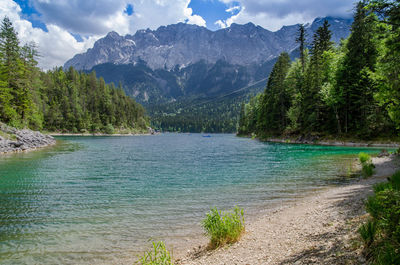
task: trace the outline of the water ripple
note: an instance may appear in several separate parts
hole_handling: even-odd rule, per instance
[[[345,169],[353,155],[361,151],[376,152],[370,149],[297,145],[269,144],[227,135],[214,135],[206,139],[199,134],[166,134],[152,137],[143,136],[125,137],[63,137],[58,145],[45,151],[41,151],[0,157],[0,264],[57,264],[132,263],[136,253],[146,247],[150,238],[166,240],[170,242],[182,242],[201,233],[200,221],[211,207],[228,208],[237,205],[243,206],[250,215],[277,203],[292,200],[315,188],[335,183],[338,172]]]

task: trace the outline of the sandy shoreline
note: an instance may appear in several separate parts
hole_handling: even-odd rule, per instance
[[[375,174],[372,178],[358,180],[339,186],[330,187],[313,193],[295,202],[260,217],[253,221],[246,224],[246,232],[240,241],[231,246],[212,251],[206,251],[204,246],[192,246],[192,249],[185,254],[175,255],[178,264],[208,264],[212,265],[223,264],[356,264],[365,263],[360,253],[360,249],[354,246],[359,224],[365,216],[364,201],[372,192],[372,185],[385,179],[400,168],[400,157],[392,157],[373,158],[373,162],[376,166]]]

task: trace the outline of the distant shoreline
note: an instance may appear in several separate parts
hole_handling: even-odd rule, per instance
[[[314,141],[308,140],[299,140],[287,138],[268,138],[266,139],[260,139],[260,141],[269,142],[279,143],[302,144],[322,145],[325,146],[335,146],[358,147],[387,147],[398,148],[400,147],[400,143],[392,141],[387,143],[383,142],[375,141],[367,142],[347,140],[318,140]]]
[[[258,140],[262,142],[281,143],[288,144],[305,144],[312,145],[333,146],[356,147],[373,147],[380,148],[378,147],[395,148],[400,148],[400,142],[391,139],[381,140],[376,140],[366,141],[355,139],[328,139],[309,136],[310,137],[303,137],[299,136],[295,137],[269,137],[263,138],[257,137],[253,137],[249,135],[237,135],[237,137],[251,138]]]

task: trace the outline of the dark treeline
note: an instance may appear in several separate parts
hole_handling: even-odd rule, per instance
[[[209,98],[194,100],[181,101],[165,104],[160,104],[147,107],[148,112],[151,118],[152,126],[156,129],[162,131],[176,132],[207,133],[236,133],[241,103],[248,100],[259,93],[263,89],[265,82],[260,81],[244,89],[240,89],[225,95],[214,98]]]
[[[145,119],[143,107],[126,95],[120,87],[116,89],[113,84],[107,86],[102,78],[97,79],[94,72],[89,74],[78,72],[71,68],[65,72],[61,67],[44,73],[38,68],[36,59],[38,55],[35,46],[31,44],[21,46],[16,33],[9,19],[5,17],[1,24],[0,35],[0,121],[15,127],[26,127],[38,130],[43,130],[70,132],[99,132],[114,133],[114,131],[124,132],[145,130],[148,123]]]
[[[385,136],[390,137],[396,135],[400,126],[400,60],[400,9],[397,1],[383,0],[372,0],[358,3],[355,9],[354,20],[349,38],[343,41],[339,47],[335,47],[331,39],[331,33],[327,22],[316,31],[311,44],[305,44],[304,27],[300,26],[297,39],[300,45],[300,58],[292,62],[286,53],[281,54],[270,75],[265,91],[251,99],[249,103],[242,105],[239,121],[238,134],[245,135],[254,134],[260,137],[291,135],[310,135],[352,137],[367,139]]]
[[[162,131],[177,132],[185,132],[198,133],[202,132],[211,133],[232,133],[236,132],[237,126],[237,121],[240,105],[243,100],[243,97],[228,99],[214,100],[204,103],[200,102],[196,104],[191,103],[190,105],[181,102],[171,103],[155,106],[148,109],[151,116],[152,126],[158,130]]]

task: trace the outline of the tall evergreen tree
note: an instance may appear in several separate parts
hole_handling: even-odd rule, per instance
[[[285,85],[285,81],[290,65],[290,56],[286,53],[282,53],[279,57],[270,74],[264,94],[260,103],[260,109],[258,117],[257,128],[258,131],[263,134],[281,134],[288,124],[287,112],[290,107],[290,101],[291,103],[290,95]]]
[[[378,15],[379,21],[384,25],[380,28],[380,32],[385,41],[385,48],[383,54],[379,60],[378,74],[379,92],[377,96],[381,105],[385,107],[390,117],[395,123],[396,127],[400,130],[400,2],[391,0],[371,0],[367,1],[369,9]]]
[[[8,17],[5,17],[2,22],[0,29],[0,54],[2,54],[0,66],[0,75],[11,93],[11,104],[16,111],[18,116],[14,118],[14,123],[18,120],[23,124],[14,124],[15,125],[22,125],[26,126],[30,117],[30,113],[32,110],[32,101],[30,96],[30,92],[26,85],[26,81],[30,81],[24,78],[26,73],[18,38],[15,30],[13,27],[11,22]]]
[[[238,127],[238,133],[239,135],[243,135],[246,134],[246,129],[245,131],[246,125],[246,118],[245,109],[245,105],[243,102],[241,105]]]
[[[304,72],[305,68],[305,44],[306,46],[305,40],[306,36],[305,29],[303,24],[300,24],[299,27],[298,33],[298,37],[296,40],[297,43],[299,43],[299,45],[300,59],[302,67],[302,71]]]
[[[348,40],[346,48],[347,51],[337,73],[337,90],[343,97],[340,109],[343,123],[342,127],[346,133],[355,132],[365,135],[374,132],[372,126],[376,124],[375,115],[373,115],[377,107],[374,97],[376,91],[376,87],[373,81],[372,75],[375,69],[377,58],[376,27],[373,17],[365,7],[364,3],[360,2],[357,5],[351,30],[351,34]]]
[[[309,131],[318,132],[328,130],[327,126],[330,125],[331,114],[327,111],[321,95],[321,90],[323,85],[327,80],[322,71],[324,63],[324,53],[332,49],[333,45],[331,38],[331,32],[329,29],[329,24],[327,20],[325,20],[323,26],[319,27],[313,37],[313,42],[312,42],[310,63],[305,73],[304,90],[301,107],[301,115],[300,120],[302,129],[305,131]]]
[[[0,118],[5,121],[16,125],[15,123],[18,119],[17,113],[13,107],[15,102],[15,91],[12,90],[17,86],[19,78],[18,77],[19,72],[17,67],[19,66],[19,42],[17,38],[17,35],[12,26],[12,24],[8,17],[5,17],[1,23],[0,32]]]

